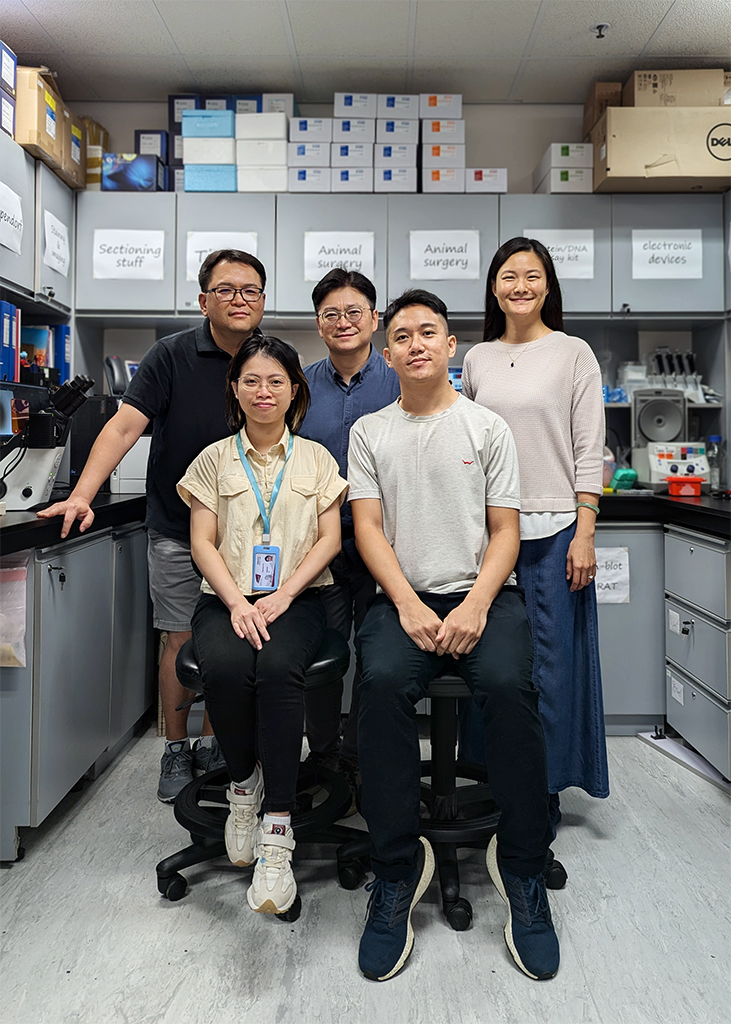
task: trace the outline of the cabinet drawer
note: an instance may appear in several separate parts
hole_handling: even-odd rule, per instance
[[[731,620],[731,580],[728,575],[731,568],[728,543],[687,531],[672,531],[665,535],[665,590],[725,621]]]
[[[727,779],[731,778],[731,710],[719,700],[692,682],[674,667],[668,666],[666,670],[667,700],[667,721]]]
[[[726,700],[731,700],[731,631],[723,629],[697,611],[691,611],[671,599],[666,599],[665,630],[665,648],[667,658]],[[688,632],[683,635],[683,628]]]

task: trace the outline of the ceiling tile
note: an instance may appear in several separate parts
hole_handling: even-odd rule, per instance
[[[723,65],[727,70],[731,65],[731,6],[728,0],[678,0],[645,53],[652,54],[695,55],[725,54]]]
[[[576,58],[568,61],[558,56],[552,59],[533,59],[527,62],[516,88],[511,97],[511,101],[529,103],[584,103],[592,84],[596,81],[625,81],[635,66],[635,59],[618,57],[602,60]]]
[[[158,0],[158,10],[180,52],[188,54],[206,53],[238,56],[244,61],[249,55],[268,56],[289,56],[290,49],[279,4],[260,0],[219,0],[204,7],[200,0]]]
[[[20,64],[33,67],[46,66],[54,73],[57,86],[61,96],[65,101],[76,99],[94,100],[99,98],[95,86],[95,81],[93,77],[86,75],[83,69],[77,69],[74,64],[63,55],[54,52],[50,50],[34,51],[28,51],[24,50],[17,53]]]
[[[561,0],[546,6],[544,16],[529,56],[547,57],[556,55],[586,57],[601,59],[617,55],[635,55],[641,52],[672,4],[672,0],[613,0]],[[610,26],[604,39],[599,39],[591,29],[594,25],[608,22]]]
[[[77,60],[76,65],[80,74],[93,83],[99,99],[109,101],[125,101],[164,100],[169,93],[181,93],[194,91],[194,82],[182,59],[177,56],[162,56],[151,60],[146,56],[135,56],[123,55],[115,57],[102,54],[93,54]],[[88,98],[68,95],[67,99],[81,99]],[[69,58],[70,67],[74,67],[73,58]]]
[[[17,54],[20,50],[59,49],[52,35],[45,31],[20,0],[3,0],[1,32],[3,41]]]
[[[359,61],[333,57],[324,67],[322,60],[304,59],[299,62],[305,88],[305,94],[298,98],[305,102],[316,103],[332,103],[334,91],[395,92],[405,92],[407,76],[405,62],[396,61],[363,60]]]
[[[520,64],[519,59],[491,59],[476,75],[473,61],[440,60],[432,59],[415,59],[413,70],[412,87],[414,92],[440,91],[462,93],[465,103],[498,103],[506,100]]]
[[[405,0],[358,0],[354,2],[339,0],[297,0],[286,5],[297,51],[301,58],[314,56],[363,58],[372,53],[378,59],[392,55],[405,61],[408,48],[409,3]]]
[[[291,60],[284,58],[258,57],[235,61],[227,57],[193,57],[186,55],[185,62],[194,77],[196,88],[202,91],[212,91],[237,93],[266,91],[271,92],[292,92],[299,93],[299,82]]]
[[[518,4],[512,0],[458,0],[421,0],[418,5],[416,20],[415,55],[421,57],[432,55],[439,57],[522,57],[541,4],[540,0],[522,0]],[[486,67],[482,66],[474,68],[475,75],[481,75]]]
[[[106,53],[111,55],[130,53],[155,55],[174,52],[174,46],[148,0],[56,0],[25,0],[25,5],[46,31],[53,37],[59,49],[69,54]]]

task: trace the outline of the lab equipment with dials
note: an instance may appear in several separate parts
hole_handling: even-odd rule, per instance
[[[632,406],[631,463],[637,474],[638,484],[658,492],[668,491],[668,477],[703,477],[702,491],[709,491],[709,469],[705,442],[692,442],[685,440],[688,434],[687,401],[683,392],[672,389],[638,389],[632,393]]]

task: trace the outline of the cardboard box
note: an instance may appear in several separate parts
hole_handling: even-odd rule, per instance
[[[334,118],[332,124],[332,142],[342,142],[375,143],[375,119],[365,118]]]
[[[461,168],[437,168],[425,169],[422,178],[422,192],[427,193],[465,193],[465,168]]]
[[[417,167],[390,167],[386,168],[376,167],[374,171],[374,191],[378,193],[417,193]]]
[[[287,167],[288,143],[284,140],[254,140],[238,139],[236,143],[236,161],[237,166],[268,167]]]
[[[83,121],[64,107],[63,114],[63,159],[62,168],[56,172],[61,179],[73,189],[86,189],[87,139],[86,127]]]
[[[591,131],[608,106],[622,106],[622,82],[595,82],[591,88],[585,102],[583,118],[582,138],[586,142]]]
[[[331,186],[331,168],[288,168],[288,192],[330,192]]]
[[[466,145],[438,144],[423,144],[422,149],[422,167],[427,168],[466,168]]]
[[[714,106],[706,108],[608,108],[592,132],[592,141],[595,153],[593,183],[595,192],[723,192],[729,188],[731,169],[731,120],[722,109]]]
[[[593,170],[589,168],[550,168],[548,172],[544,177],[534,188],[534,194],[589,193],[593,192]]]
[[[724,102],[724,69],[692,69],[690,70],[653,70],[635,71],[624,85],[622,96],[622,105],[632,107],[699,107],[722,106]]]
[[[235,118],[235,135],[236,139],[261,140],[279,140],[286,141],[288,136],[288,120],[286,114],[278,112],[270,113],[236,113]]]
[[[390,119],[386,118],[376,120],[376,143],[418,144],[420,136],[420,121],[415,119]]]
[[[289,141],[294,142],[319,142],[328,144],[332,142],[332,118],[312,118],[296,117],[291,120],[289,127]]]
[[[233,111],[225,110],[184,110],[182,114],[182,138],[234,138],[235,118]]]
[[[236,164],[236,140],[232,138],[211,138],[183,137],[183,165],[194,164],[202,165],[207,164]]]
[[[10,136],[11,140],[15,138],[15,122],[16,102],[15,98],[9,95],[4,89],[0,89],[0,129]]]
[[[724,75],[724,105],[731,105],[731,72],[725,72]]]
[[[200,100],[200,109],[208,111],[215,111],[236,110],[234,102],[234,97],[230,95],[225,94],[213,96],[202,96]]]
[[[377,94],[377,109],[376,116],[380,119],[419,119],[420,99],[419,94]]]
[[[106,128],[90,117],[82,114],[80,120],[85,124],[87,135],[87,146],[99,147],[104,151],[109,151],[109,133]]]
[[[334,97],[334,104],[333,113],[335,118],[364,118],[375,119],[377,115],[377,94],[371,93],[345,93],[335,92]]]
[[[139,129],[135,131],[135,151],[140,154],[145,155],[154,155],[161,159],[164,164],[168,164],[168,132],[164,130],[143,130]]]
[[[237,191],[242,192],[286,192],[288,188],[288,168],[279,166],[275,167],[261,167],[239,166],[237,170]]]
[[[331,177],[331,192],[347,192],[354,193],[373,192],[374,178],[374,170],[372,166],[355,168],[333,167]]]
[[[550,169],[589,168],[593,167],[593,147],[591,143],[554,143],[549,146],[533,173],[533,185],[535,193],[539,185],[548,174]]]
[[[288,166],[295,167],[330,167],[330,143],[318,142],[288,142],[287,157]]]
[[[330,163],[332,167],[373,167],[374,143],[349,143],[332,142],[331,147],[331,158]]]
[[[286,114],[287,118],[292,118],[298,112],[293,93],[263,93],[261,112],[268,113],[280,112]]]
[[[466,168],[465,173],[465,192],[470,193],[508,193],[507,168]]]
[[[237,192],[237,169],[235,164],[214,165],[210,164],[202,165],[189,164],[184,167],[184,192]]]
[[[465,144],[465,121],[460,119],[425,119],[422,124],[422,142],[425,144],[433,142],[441,142],[455,144]]]
[[[101,190],[101,173],[103,153],[103,148],[99,145],[91,145],[87,144],[86,183],[86,190]]]
[[[389,143],[387,144],[376,144],[374,151],[374,167],[415,167],[417,160],[417,144],[397,144]]]
[[[149,155],[104,153],[102,159],[101,191],[152,192],[165,190],[164,166],[158,157]]]
[[[231,108],[236,114],[257,113],[263,112],[263,98],[261,94],[236,94],[231,97]]]
[[[15,140],[34,156],[42,160],[55,170],[63,165],[63,103],[58,93],[53,78],[46,67],[37,68],[18,66],[17,71]]]
[[[462,119],[462,94],[438,94],[428,93],[420,95],[420,105],[419,110],[421,118]]]
[[[13,100],[16,96],[17,67],[18,65],[17,57],[7,44],[0,40],[0,86]]]

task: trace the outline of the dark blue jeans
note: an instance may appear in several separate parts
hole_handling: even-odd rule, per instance
[[[253,772],[258,754],[262,764],[265,788],[264,810],[283,811],[294,809],[304,722],[304,673],[316,654],[322,640],[325,626],[325,611],[318,593],[310,589],[299,596],[282,615],[269,625],[270,640],[257,652],[247,640],[239,638],[234,632],[227,607],[216,595],[201,594],[192,619],[193,642],[204,684],[206,706],[216,736],[233,779],[239,781],[247,779]]]
[[[550,840],[545,745],[538,709],[538,695],[532,683],[532,640],[521,588],[506,585],[490,607],[485,630],[472,651],[456,660],[420,650],[402,628],[395,606],[383,595],[377,596],[356,639],[362,681],[358,728],[360,765],[362,777],[362,809],[373,843],[372,865],[376,876],[393,882],[408,876],[415,865],[419,831],[420,756],[415,706],[447,658],[469,686],[482,715],[489,776],[494,796],[502,812],[498,832],[502,860],[509,871],[523,877],[536,876],[543,869]],[[465,593],[443,595],[419,593],[419,597],[442,619],[465,598]]]

